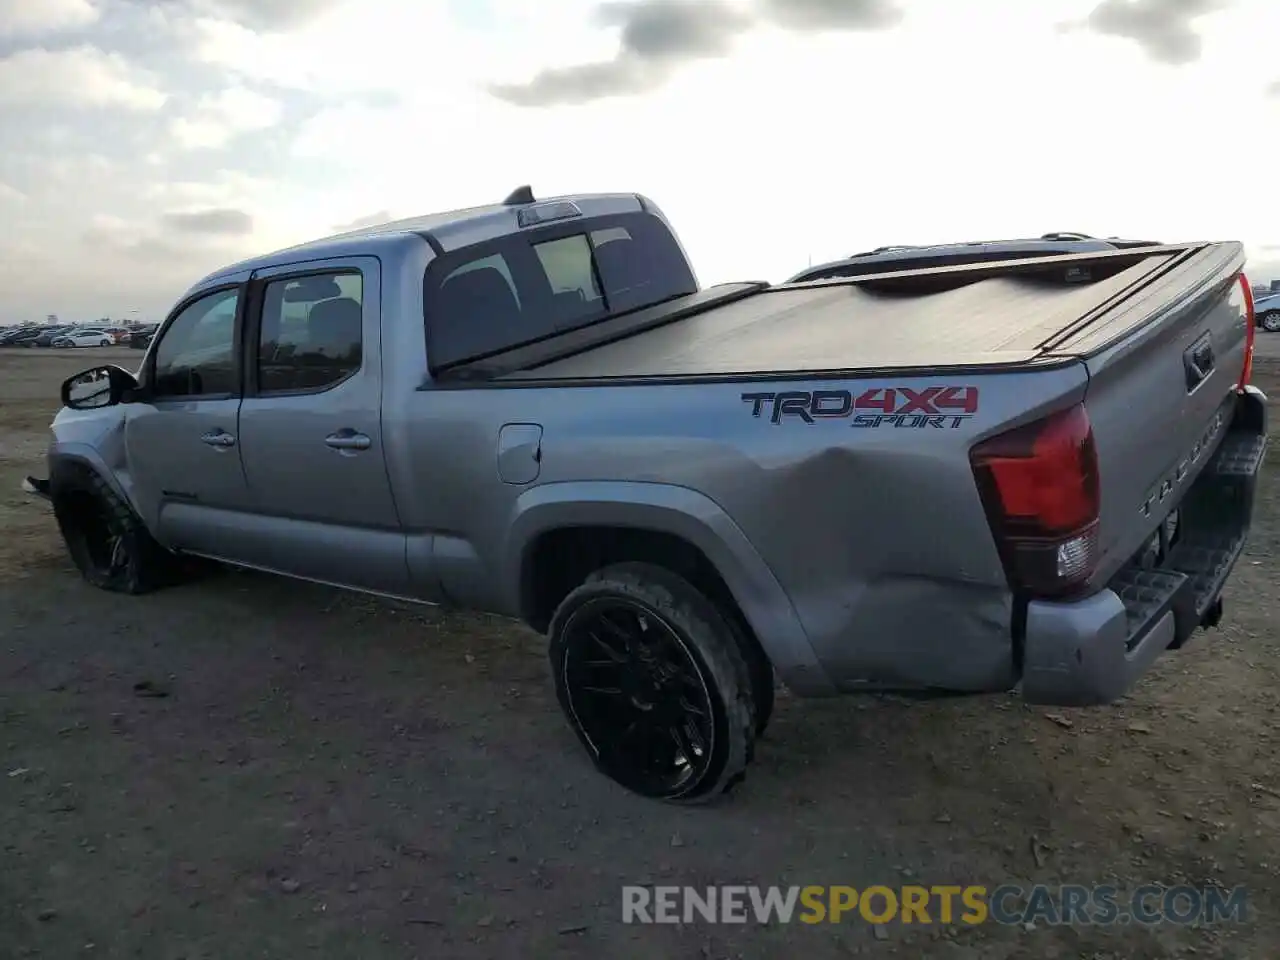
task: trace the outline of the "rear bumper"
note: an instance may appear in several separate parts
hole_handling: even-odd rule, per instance
[[[1266,451],[1266,396],[1251,386],[1240,395],[1228,434],[1180,504],[1184,533],[1160,568],[1125,567],[1101,592],[1074,602],[1030,602],[1027,609],[1021,693],[1029,703],[1079,707],[1111,702],[1125,694],[1163,651],[1181,646],[1200,627],[1218,622],[1223,588],[1244,546],[1251,522],[1258,477]]]

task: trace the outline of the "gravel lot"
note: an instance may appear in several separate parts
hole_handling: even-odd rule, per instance
[[[250,574],[229,573],[139,599],[108,595],[84,586],[65,559],[48,507],[19,493],[18,481],[40,465],[59,380],[105,355],[136,366],[137,351],[109,350],[0,350],[0,957],[15,957],[654,958],[786,957],[1120,958],[1280,956],[1280,774],[1276,761],[1280,597],[1267,563],[1279,537],[1280,468],[1273,456],[1251,545],[1229,587],[1225,625],[1169,657],[1119,706],[1091,711],[1034,711],[1010,697],[912,703],[886,698],[799,702],[784,696],[744,786],[724,805],[688,810],[642,802],[593,773],[554,706],[540,638],[504,620],[411,608]],[[878,937],[860,920],[839,925],[634,927],[620,923],[620,886],[631,883],[1001,884],[1216,882],[1250,887],[1248,923],[1207,928],[891,926]],[[1261,335],[1256,381],[1280,396],[1280,336]]]

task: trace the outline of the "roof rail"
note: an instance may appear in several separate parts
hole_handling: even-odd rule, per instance
[[[535,199],[530,185],[521,185],[514,190],[503,200],[503,205],[512,206],[534,203]]]

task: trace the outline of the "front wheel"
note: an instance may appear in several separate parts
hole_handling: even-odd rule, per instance
[[[110,339],[104,338],[99,342],[99,346],[104,347],[110,346],[112,342]]]
[[[550,622],[550,658],[558,700],[574,731],[601,772],[629,790],[652,799],[686,803],[707,801],[725,793],[742,779],[753,752],[756,724],[751,677],[735,629],[711,601],[686,581],[661,567],[627,562],[597,571],[563,600]]]
[[[1268,332],[1280,332],[1280,310],[1268,310],[1259,316],[1258,321],[1260,326]]]
[[[178,559],[154,540],[140,519],[101,476],[87,468],[75,467],[69,469],[50,486],[55,516],[72,560],[86,581],[102,589],[129,594],[145,593],[166,584],[178,567]]]

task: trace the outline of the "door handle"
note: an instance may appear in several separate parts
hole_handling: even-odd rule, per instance
[[[215,429],[202,435],[201,440],[206,444],[214,447],[223,448],[233,447],[236,443],[236,438],[232,435],[220,429]]]
[[[325,444],[332,448],[339,450],[366,450],[371,447],[372,441],[368,436],[351,430],[342,430],[325,437]]]

